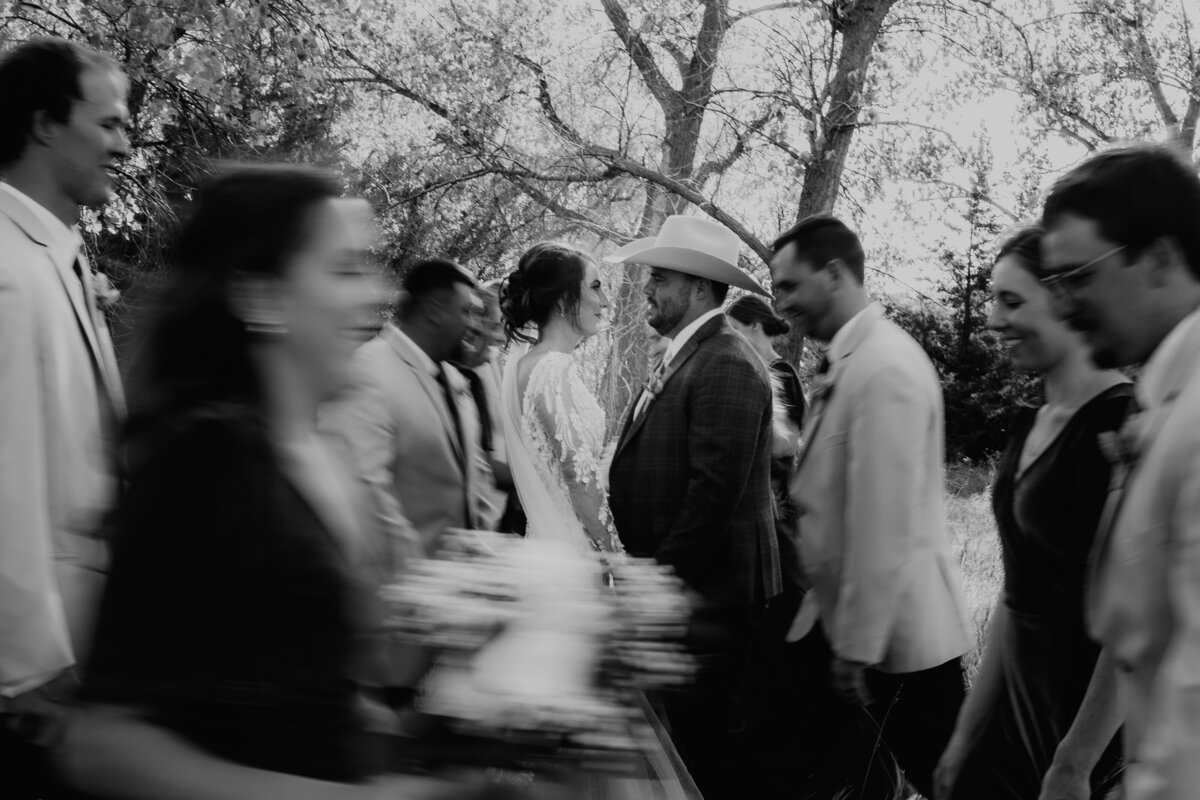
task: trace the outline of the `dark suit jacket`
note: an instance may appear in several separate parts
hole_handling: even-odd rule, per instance
[[[662,390],[636,424],[632,419],[633,405],[627,415],[610,470],[610,503],[616,527],[625,547],[634,556],[651,556],[672,567],[712,608],[766,601],[780,591],[780,562],[774,527],[770,478],[772,399],[767,369],[747,342],[720,316],[703,325],[671,362]]]
[[[356,687],[349,675],[355,646],[356,594],[350,567],[336,537],[282,469],[260,421],[244,408],[217,407],[190,415],[155,441],[155,451],[137,471],[119,508],[110,578],[100,611],[93,652],[84,678],[84,700],[140,708],[155,722],[225,759],[260,768],[334,781],[355,781],[367,768],[358,738]]]

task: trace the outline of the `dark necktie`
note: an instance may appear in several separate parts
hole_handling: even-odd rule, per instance
[[[470,387],[474,401],[479,412],[480,432],[480,443],[484,453],[491,453],[493,436],[489,405],[485,387],[481,377],[476,371],[463,366],[459,371],[467,381]]]
[[[449,383],[444,366],[439,365],[436,379],[442,390],[445,401],[454,426],[457,441],[462,461],[465,467],[465,458],[466,450],[464,443],[460,418],[453,390]]]

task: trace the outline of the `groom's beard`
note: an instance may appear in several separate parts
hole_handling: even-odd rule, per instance
[[[680,298],[672,297],[668,295],[652,301],[648,299],[650,309],[647,318],[647,323],[661,335],[668,335],[677,328],[688,310],[688,305]]]

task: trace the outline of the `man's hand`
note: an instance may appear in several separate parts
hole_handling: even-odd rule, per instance
[[[868,706],[872,701],[871,696],[866,684],[865,671],[869,665],[864,663],[847,660],[835,655],[832,666],[832,672],[834,688],[844,701],[855,706]]]

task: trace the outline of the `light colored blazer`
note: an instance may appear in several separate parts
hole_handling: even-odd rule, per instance
[[[799,510],[798,547],[804,568],[814,585],[799,616],[811,615],[815,604],[835,655],[893,673],[908,673],[935,667],[965,653],[973,643],[959,576],[945,528],[943,472],[943,412],[940,386],[933,366],[917,342],[885,317],[881,306],[871,305],[855,321],[845,340],[835,344],[829,374],[817,384],[791,489]]]
[[[1116,484],[1106,514],[1112,524],[1102,523],[1095,546],[1087,603],[1090,632],[1110,651],[1122,675],[1128,715],[1125,730],[1127,764],[1125,795],[1130,800],[1180,800],[1200,797],[1200,324],[1194,324],[1162,373],[1166,379],[1152,397],[1141,387],[1138,396],[1145,410],[1128,429],[1139,457],[1121,492]]]
[[[107,549],[99,537],[101,519],[114,500],[116,459],[112,441],[123,410],[123,396],[111,340],[103,317],[90,306],[73,268],[77,248],[57,242],[32,211],[11,195],[0,191],[0,694],[13,695],[38,685],[82,658],[107,564]]]
[[[352,364],[353,384],[343,397],[327,406],[322,413],[322,427],[345,438],[362,477],[370,487],[380,532],[391,541],[397,567],[410,555],[428,555],[434,550],[441,534],[449,527],[472,527],[477,516],[472,493],[480,463],[478,414],[467,381],[452,367],[443,364],[455,395],[465,447],[461,447],[440,385],[426,370],[411,343],[390,323],[378,336],[357,349]]]

